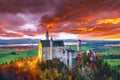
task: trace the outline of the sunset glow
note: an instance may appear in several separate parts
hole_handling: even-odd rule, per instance
[[[116,24],[120,23],[120,18],[116,18],[118,19],[106,19],[98,20],[97,23],[100,24],[108,24],[106,23]]]
[[[115,0],[87,0],[89,1],[83,0],[35,0],[26,0],[22,1],[18,0],[9,0],[3,1],[5,0],[0,0],[0,38],[2,39],[6,39],[25,38],[35,38],[39,39],[44,37],[43,36],[45,33],[47,29],[51,35],[55,38],[53,39],[76,39],[95,40],[120,40],[120,5],[119,7],[120,2],[119,0],[113,1]]]

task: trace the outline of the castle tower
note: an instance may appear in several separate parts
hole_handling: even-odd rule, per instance
[[[83,53],[82,52],[81,47],[81,40],[78,40],[77,51],[78,49],[79,54]]]
[[[49,40],[49,34],[47,30],[46,33],[46,40]]]
[[[38,57],[40,61],[41,63],[42,61],[42,44],[41,39],[38,44]]]
[[[50,55],[49,59],[52,60],[53,58],[53,41],[51,36],[50,45]]]
[[[69,57],[69,69],[72,69],[72,64],[73,64],[72,60],[73,58],[71,50],[69,53],[68,51]]]

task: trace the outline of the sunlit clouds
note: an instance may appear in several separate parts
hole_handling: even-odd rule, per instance
[[[24,38],[33,38],[38,39],[43,38],[44,40],[44,37],[43,37],[47,29],[49,31],[50,35],[54,37],[54,39],[77,39],[96,40],[120,40],[120,14],[120,0],[115,0],[117,1],[111,0],[63,0],[26,0],[22,1],[18,0],[0,0],[0,37],[5,39]]]
[[[118,19],[101,19],[97,21],[97,24],[109,24],[107,23],[112,24],[116,24],[120,23],[120,18],[116,18]]]

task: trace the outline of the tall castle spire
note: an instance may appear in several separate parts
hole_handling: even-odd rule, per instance
[[[49,34],[47,29],[46,34],[46,40],[49,40]]]
[[[50,57],[49,55],[51,61],[53,58],[53,41],[51,36],[50,45]]]
[[[77,48],[79,53],[81,54],[82,50],[81,52],[81,40],[79,38]]]

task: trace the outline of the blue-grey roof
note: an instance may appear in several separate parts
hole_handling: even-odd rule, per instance
[[[74,52],[74,50],[70,49],[66,49],[67,52]]]
[[[64,46],[63,40],[55,40],[57,41],[52,41],[53,43],[53,47],[62,46]],[[50,40],[41,40],[43,47],[50,47]]]

